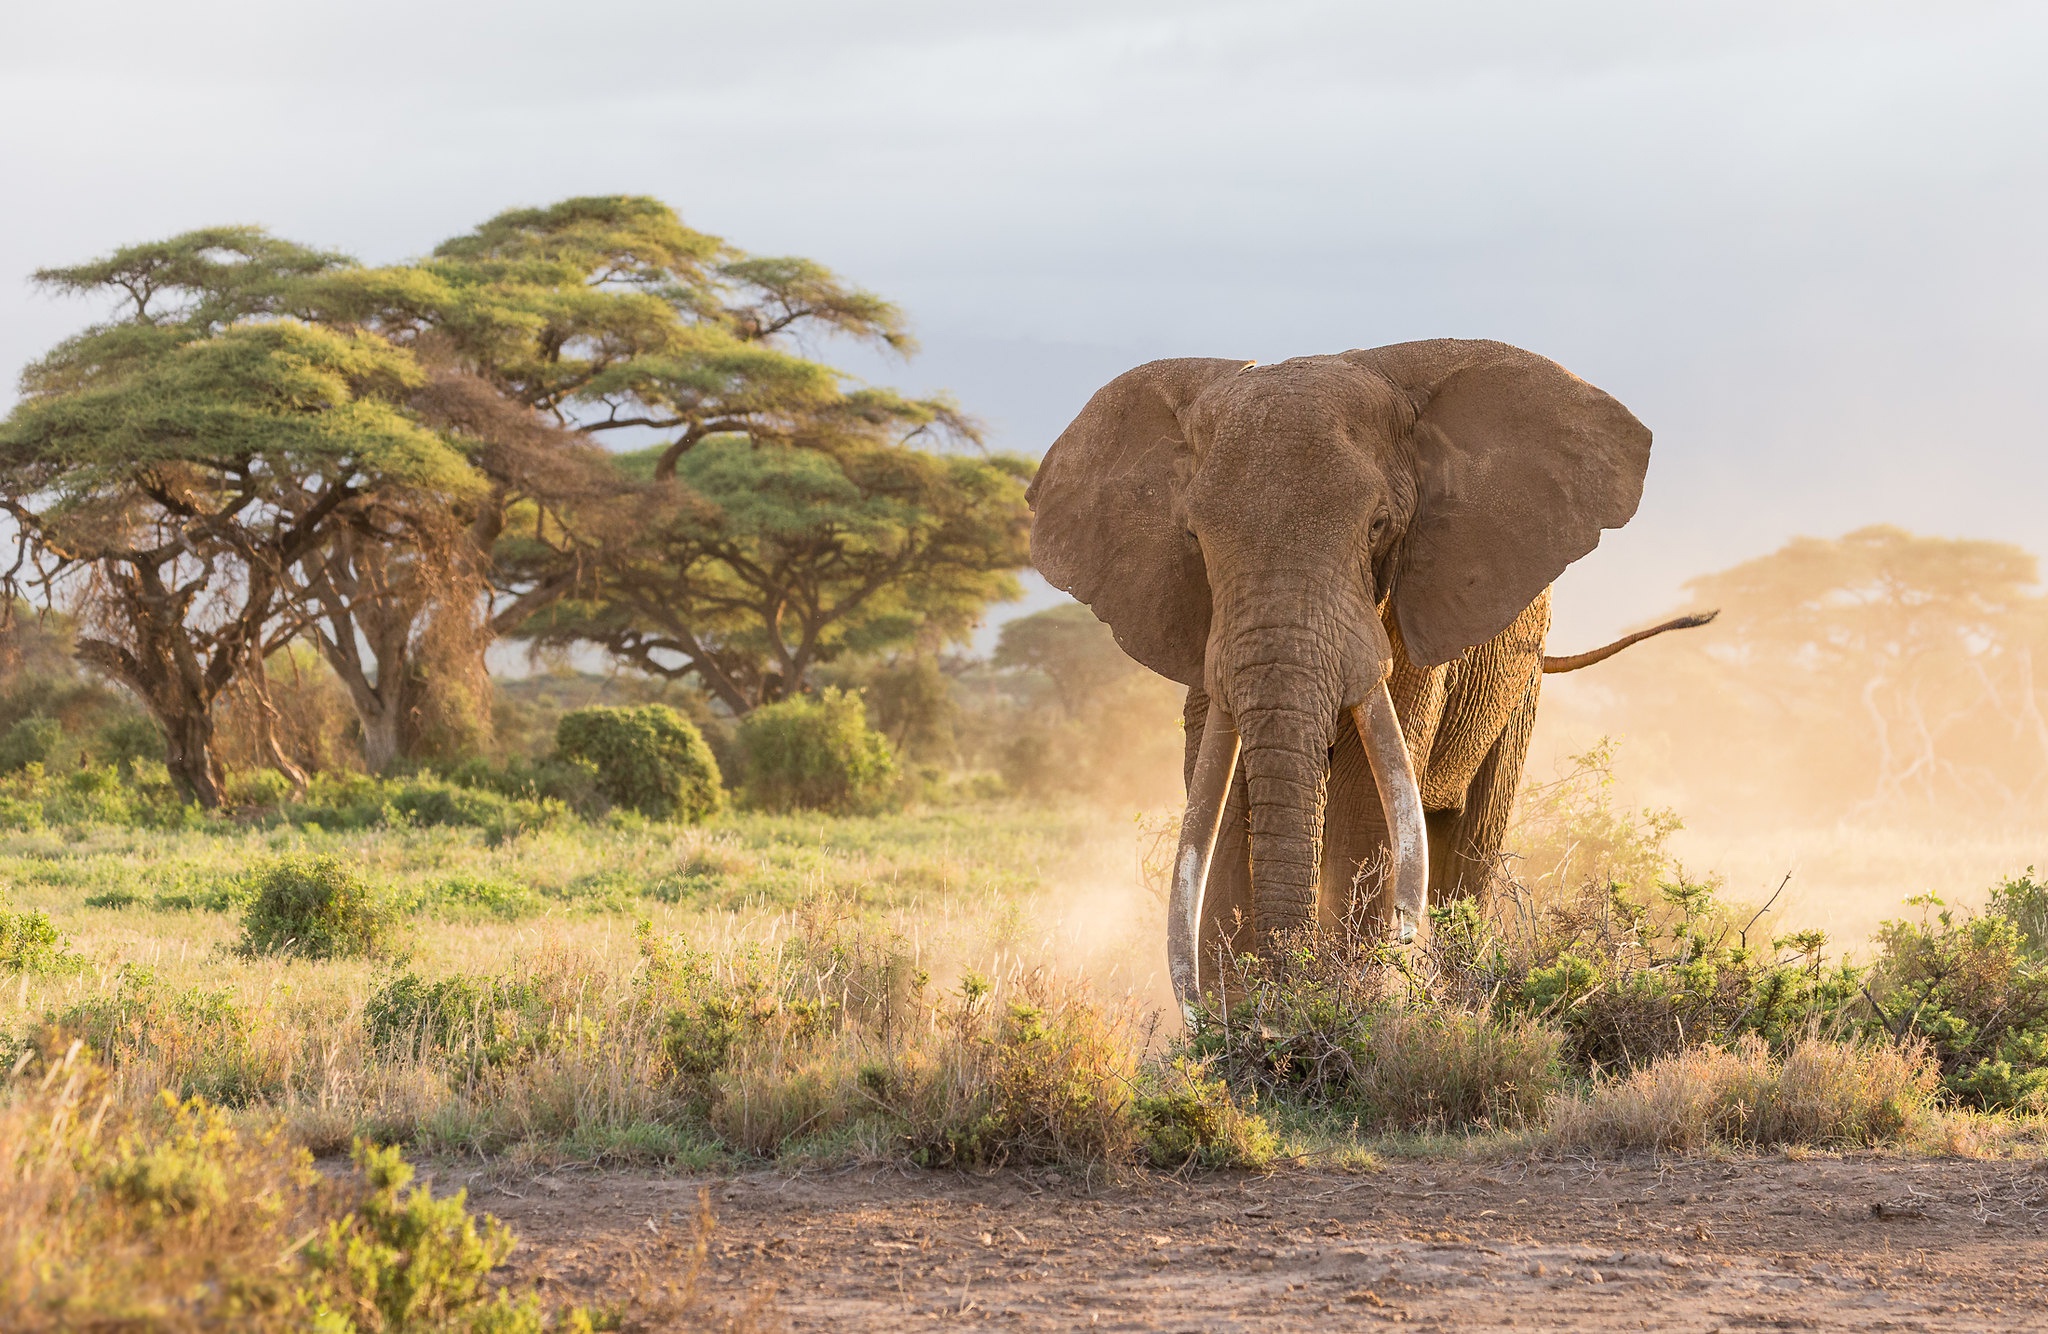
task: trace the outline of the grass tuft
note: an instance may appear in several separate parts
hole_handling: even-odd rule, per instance
[[[1750,1147],[1801,1145],[1856,1147],[1892,1142],[1911,1132],[1933,1108],[1940,1075],[1925,1051],[1808,1038],[1797,1043],[1781,1060],[1757,1036],[1747,1035],[1732,1047],[1701,1046],[1666,1056],[1623,1077],[1598,1083],[1585,1098],[1561,1100],[1553,1117],[1547,1141],[1560,1150],[1695,1152],[1716,1144]]]

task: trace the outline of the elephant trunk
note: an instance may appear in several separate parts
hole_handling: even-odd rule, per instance
[[[1238,711],[1248,803],[1254,925],[1262,952],[1271,949],[1279,937],[1314,924],[1328,772],[1327,761],[1331,724],[1339,708],[1329,683],[1298,669],[1275,665],[1239,678],[1241,696],[1266,701]]]

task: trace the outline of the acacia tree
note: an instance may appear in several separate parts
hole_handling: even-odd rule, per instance
[[[541,644],[594,643],[646,673],[671,679],[694,677],[736,715],[802,690],[812,669],[847,653],[876,652],[918,640],[936,642],[964,635],[990,600],[1017,596],[1014,571],[1028,560],[1028,513],[1022,497],[1031,466],[1020,459],[926,453],[843,425],[831,441],[812,436],[805,447],[716,435],[680,457],[674,471],[663,477],[663,446],[621,461],[648,480],[633,509],[616,515],[597,545],[588,588],[530,624],[527,634]]]
[[[2009,543],[1927,537],[1877,525],[1834,539],[1796,538],[1776,552],[1688,583],[1694,605],[1725,608],[1712,629],[1652,655],[1628,656],[1603,669],[1598,687],[1619,705],[1614,714],[1634,736],[1663,739],[1680,756],[1673,779],[1696,786],[1706,780],[1723,796],[1762,813],[1790,808],[1813,816],[1938,814],[1948,821],[1970,813],[2002,817],[2038,812],[2048,797],[2048,596],[2041,595],[2035,556]]]
[[[66,291],[119,290],[128,300],[120,318],[69,340],[23,375],[23,399],[0,430],[0,501],[13,517],[21,550],[6,582],[80,613],[79,656],[133,689],[164,730],[168,768],[188,796],[211,807],[223,800],[223,772],[213,744],[213,704],[291,634],[297,622],[291,572],[300,560],[363,510],[403,491],[457,498],[478,480],[459,451],[407,413],[403,401],[426,380],[412,356],[371,334],[321,328],[277,315],[288,282],[331,269],[341,261],[243,229],[213,229],[121,251],[93,264],[39,274],[42,283]]]
[[[596,448],[506,398],[476,376],[442,368],[429,370],[425,383],[407,396],[410,409],[465,453],[483,480],[462,498],[395,491],[359,505],[298,563],[294,573],[304,612],[303,628],[347,690],[360,723],[365,763],[377,772],[401,758],[472,752],[488,737],[488,684],[483,655],[495,633],[490,612],[493,570],[475,535],[479,523],[494,522],[510,485],[530,488],[550,505],[591,500],[618,487],[613,469]]]
[[[378,331],[440,369],[416,405],[426,418],[467,438],[489,487],[458,515],[464,533],[439,562],[410,560],[396,569],[472,568],[493,593],[484,619],[439,641],[463,647],[479,681],[483,648],[593,578],[603,529],[617,519],[621,487],[673,476],[679,459],[712,435],[741,431],[754,440],[792,442],[823,420],[887,421],[907,432],[965,425],[949,405],[848,387],[838,373],[794,350],[799,336],[842,335],[907,352],[912,346],[895,308],[805,259],[752,257],[685,225],[666,204],[639,197],[599,197],[504,213],[413,264],[379,269],[339,269],[299,285],[295,299],[308,317]],[[404,585],[366,566],[394,550],[387,542],[332,545],[307,583],[318,592],[322,647],[358,702],[366,737],[393,735],[386,713],[397,712],[396,753],[411,753],[409,692],[462,675],[451,660],[429,671],[416,658],[430,642],[428,619],[454,624],[455,599],[443,595],[430,619],[418,579]],[[627,430],[664,441],[638,479],[622,474],[594,441]]]

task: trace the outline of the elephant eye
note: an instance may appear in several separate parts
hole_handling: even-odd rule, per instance
[[[1368,536],[1370,542],[1376,543],[1383,534],[1387,526],[1388,520],[1387,516],[1383,513],[1375,516],[1370,526]]]

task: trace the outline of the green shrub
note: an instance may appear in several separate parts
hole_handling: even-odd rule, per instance
[[[1244,956],[1232,964],[1229,1004],[1208,998],[1198,1008],[1185,1050],[1221,1078],[1252,1095],[1341,1110],[1366,1125],[1391,1129],[1445,1131],[1477,1126],[1500,1128],[1534,1123],[1561,1084],[1562,1035],[1556,1028],[1523,1015],[1491,1015],[1483,1004],[1460,999],[1453,989],[1418,989],[1411,962],[1369,940],[1310,937],[1265,960]]]
[[[17,973],[43,974],[77,972],[88,966],[86,959],[68,948],[68,942],[42,911],[19,912],[0,910],[0,970]]]
[[[255,879],[255,895],[243,917],[243,937],[237,950],[245,956],[285,954],[308,959],[379,957],[391,954],[395,948],[396,916],[391,902],[341,861],[333,856],[291,856],[277,861]]]
[[[388,779],[349,773],[315,775],[303,800],[284,806],[281,817],[296,825],[315,825],[328,830],[360,829],[392,825],[470,827],[483,829],[493,845],[534,830],[550,827],[570,818],[571,812],[560,802],[509,797],[497,791],[428,776]]]
[[[103,725],[94,735],[91,748],[101,761],[115,766],[125,775],[132,775],[138,762],[145,761],[161,762],[164,755],[163,735],[159,727],[147,716],[137,713],[127,713]]]
[[[612,803],[656,819],[702,820],[722,808],[723,792],[718,765],[697,727],[667,705],[647,705],[634,708],[600,707],[581,709],[565,714],[557,724],[556,743],[559,758],[591,766],[596,787]]]
[[[844,813],[871,812],[885,807],[891,796],[897,770],[886,738],[869,728],[860,697],[829,688],[816,696],[793,698],[755,710],[740,722],[738,740],[746,758],[745,792],[749,805],[768,810],[812,809]]]
[[[365,1002],[365,1027],[374,1045],[388,1053],[421,1059],[434,1054],[447,1055],[473,1070],[514,1061],[545,1046],[551,1027],[551,1010],[541,987],[535,980],[461,974],[430,982],[409,971],[384,984]]]
[[[586,816],[601,813],[605,799],[599,791],[595,765],[552,755],[535,762],[516,756],[501,766],[477,757],[449,769],[447,778],[461,786],[497,792],[503,796],[536,803],[556,803]]]
[[[281,806],[293,796],[292,786],[282,773],[272,769],[264,769],[251,772],[235,774],[228,780],[226,798],[230,806],[250,809],[273,809]]]
[[[106,1072],[73,1048],[13,1082],[0,1106],[0,1156],[11,1165],[10,1188],[0,1206],[13,1262],[0,1294],[0,1326],[9,1329],[316,1331],[336,1334],[591,1334],[597,1323],[581,1308],[547,1313],[533,1295],[515,1295],[491,1282],[515,1238],[489,1215],[472,1216],[462,1192],[438,1198],[417,1185],[398,1150],[355,1146],[353,1174],[323,1174],[278,1126],[229,1116],[203,1099],[165,1096],[145,1104],[119,1096]]]
[[[352,1210],[304,1248],[317,1326],[463,1334],[540,1334],[550,1324],[531,1295],[517,1302],[507,1293],[488,1284],[489,1275],[509,1256],[517,1240],[503,1224],[485,1214],[481,1229],[466,1207],[466,1191],[436,1199],[427,1188],[410,1186],[414,1173],[396,1147],[379,1149],[357,1142],[352,1157],[365,1187]],[[567,1326],[589,1331],[591,1322],[579,1313]]]
[[[1822,959],[1826,936],[1818,931],[1750,939],[1758,913],[1722,904],[1713,886],[1676,876],[1645,894],[1619,882],[1587,883],[1578,890],[1538,897],[1513,884],[1501,886],[1498,910],[1489,919],[1468,899],[1432,911],[1431,963],[1467,997],[1488,998],[1495,1017],[1527,1016],[1564,1030],[1566,1061],[1582,1071],[1635,1067],[1702,1041],[1728,1042],[1755,1033],[1780,1052],[1809,1032],[1851,1030],[1861,1007],[1859,970],[1843,962],[1830,967]]]
[[[2048,890],[2034,880],[2031,871],[1996,888],[1982,915],[1955,910],[1931,895],[1908,900],[1923,908],[1921,921],[1887,921],[1878,933],[1879,956],[1870,978],[1868,995],[1879,1026],[1896,1040],[1921,1039],[1931,1045],[1945,1088],[1966,1103],[1983,1108],[2048,1107],[2048,958],[2041,946],[2042,911]]]
[[[1147,1155],[1154,1166],[1171,1169],[1236,1167],[1257,1170],[1269,1166],[1278,1144],[1265,1119],[1240,1107],[1226,1082],[1210,1077],[1199,1064],[1183,1059],[1173,1062],[1163,1074],[1161,1089],[1138,1096],[1136,1107]]]
[[[0,772],[18,772],[32,764],[43,765],[51,760],[64,739],[63,728],[59,720],[34,712],[0,732]]]
[[[111,989],[82,999],[59,1011],[45,1013],[28,1041],[42,1050],[61,1050],[72,1038],[82,1041],[100,1061],[119,1069],[141,1069],[148,1086],[173,1090],[179,1098],[200,1097],[221,1105],[242,1106],[274,1098],[283,1092],[291,1055],[274,1044],[281,1032],[273,1026],[266,1029],[229,990],[178,989],[162,983],[151,970],[130,964],[120,970]]]

